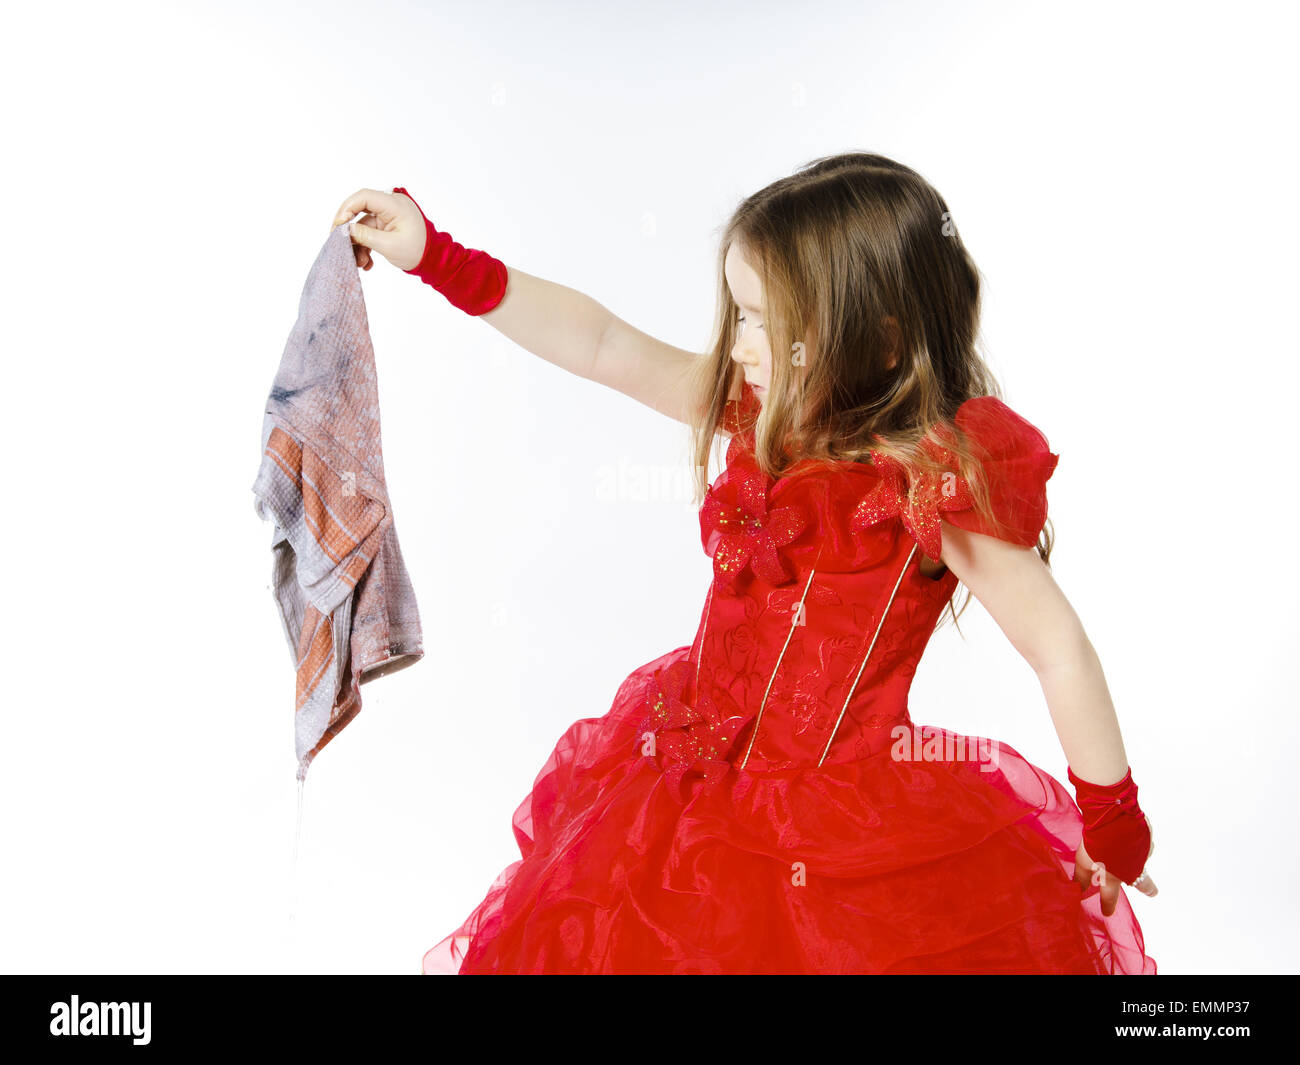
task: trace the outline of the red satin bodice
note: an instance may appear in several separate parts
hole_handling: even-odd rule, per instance
[[[805,460],[776,480],[763,474],[753,460],[753,422],[760,404],[747,385],[741,400],[728,402],[724,426],[732,432],[725,468],[710,487],[700,510],[701,543],[714,562],[714,574],[688,661],[674,663],[644,724],[668,745],[663,768],[674,777],[698,775],[717,780],[729,765],[756,773],[863,759],[892,745],[898,725],[910,726],[907,696],[919,661],[958,580],[950,570],[933,579],[920,572],[921,555],[938,560],[942,550],[940,521],[1032,546],[1046,519],[1046,484],[1058,461],[1041,433],[995,397],[976,397],[961,405],[954,420],[984,453],[994,513],[1006,526],[996,532],[977,512],[954,459],[948,473],[908,485],[894,460],[873,452],[871,462],[844,462],[831,469]],[[941,460],[952,453],[931,449]]]

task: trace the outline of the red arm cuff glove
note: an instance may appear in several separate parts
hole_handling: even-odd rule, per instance
[[[471,315],[480,315],[494,308],[504,296],[508,276],[505,264],[482,251],[466,248],[452,239],[449,234],[438,231],[417,204],[426,226],[426,240],[422,259],[416,267],[405,272],[416,276],[439,291],[454,305]],[[415,202],[405,188],[395,187],[392,192],[405,194]]]
[[[1082,780],[1067,765],[1067,774],[1076,791],[1077,801],[1083,816],[1083,841],[1085,849],[1093,860],[1104,864],[1107,872],[1130,884],[1142,873],[1151,847],[1151,830],[1146,817],[1137,804],[1137,787],[1131,776],[1131,768],[1116,784],[1101,786]]]

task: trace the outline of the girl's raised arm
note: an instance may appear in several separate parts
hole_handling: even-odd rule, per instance
[[[363,188],[343,202],[335,216],[335,226],[364,211],[368,213],[350,227],[360,268],[370,269],[372,249],[406,272],[416,273],[444,294],[455,305],[479,317],[526,350],[578,376],[608,386],[674,419],[685,423],[702,410],[706,398],[688,395],[693,377],[691,371],[700,355],[666,344],[630,326],[586,294],[507,266],[483,252],[463,247],[435,229],[412,198],[400,188],[393,193]]]

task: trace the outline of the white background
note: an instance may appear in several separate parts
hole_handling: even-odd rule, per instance
[[[439,227],[521,269],[585,291],[638,328],[700,351],[712,326],[716,231],[741,198],[814,157],[852,149],[881,152],[915,167],[943,193],[986,280],[983,346],[1012,406],[1042,428],[1061,460],[1048,492],[1058,540],[1052,567],[1102,657],[1144,806],[1155,825],[1157,899],[1129,894],[1161,973],[1296,971],[1295,616],[1288,560],[1296,514],[1292,424],[1297,391],[1293,26],[1283,4],[804,3],[294,4],[27,5],[6,15],[5,322],[8,595],[3,753],[3,969],[15,972],[419,972],[422,952],[459,924],[516,852],[509,818],[569,723],[606,713],[619,682],[636,667],[693,638],[711,573],[687,497],[601,497],[604,475],[659,476],[687,466],[686,427],[533,356],[380,259],[363,281],[380,373],[385,462],[398,530],[424,618],[425,660],[363,688],[363,712],[312,765],[294,879],[293,667],[269,591],[271,530],[252,509],[264,403],[309,270],[340,202],[357,188],[407,186]],[[913,686],[912,718],[1006,741],[1064,782],[1066,765],[1036,678],[976,602],[933,640]]]

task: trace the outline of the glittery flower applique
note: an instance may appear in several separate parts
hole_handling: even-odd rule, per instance
[[[787,567],[780,550],[794,541],[810,525],[806,508],[796,505],[779,506],[769,509],[768,494],[773,482],[739,449],[730,460],[726,470],[711,487],[701,507],[700,520],[706,534],[714,542],[713,559],[715,576],[733,590],[737,588],[742,574],[747,568],[767,582],[778,585],[793,581],[794,575]]]
[[[646,691],[644,703],[646,714],[637,730],[639,735],[664,728],[675,728],[686,724],[695,719],[696,713],[686,700],[687,691],[694,678],[695,664],[689,660],[681,660],[655,671],[652,682]]]
[[[872,451],[872,461],[881,474],[880,480],[858,504],[850,520],[851,529],[861,531],[891,518],[900,518],[908,532],[929,558],[939,560],[942,548],[940,517],[942,512],[964,510],[975,505],[968,484],[958,473],[924,474],[909,484],[903,465],[893,458]]]
[[[698,779],[712,785],[724,778],[732,764],[728,759],[739,735],[753,715],[746,715],[725,691],[698,694],[692,704],[686,697],[695,667],[689,660],[682,660],[656,672],[645,698],[646,715],[638,729],[638,736],[654,733],[657,760],[672,793],[683,804],[689,799],[689,783]]]

